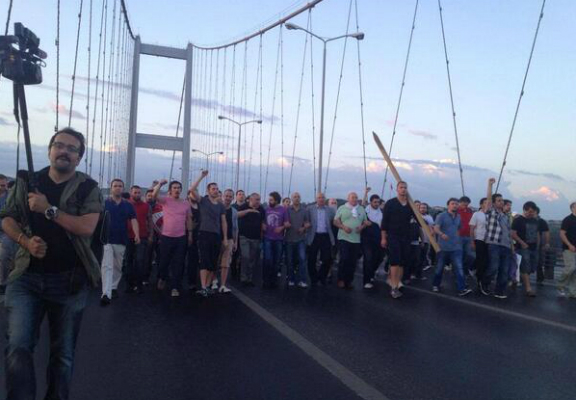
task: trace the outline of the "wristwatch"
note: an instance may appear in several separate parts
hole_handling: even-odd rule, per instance
[[[55,206],[52,206],[47,209],[46,210],[44,214],[45,214],[46,219],[51,220],[53,220],[57,218],[59,209]]]

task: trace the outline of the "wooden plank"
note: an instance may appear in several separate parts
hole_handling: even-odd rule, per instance
[[[440,252],[441,249],[433,235],[431,233],[428,225],[416,207],[408,191],[407,198],[409,203],[412,210],[424,232],[428,238],[430,243],[436,252]],[[403,181],[400,176],[390,157],[386,151],[384,147],[377,134],[373,131],[373,137],[378,147],[390,169],[390,170],[397,182]]]

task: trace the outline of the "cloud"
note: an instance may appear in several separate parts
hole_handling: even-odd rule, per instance
[[[523,170],[513,169],[509,169],[508,172],[512,174],[523,175],[527,176],[542,177],[550,179],[559,181],[566,182],[567,180],[560,176],[556,174],[552,173],[537,173],[529,171]]]
[[[57,111],[59,115],[70,116],[70,111],[63,103],[56,107],[56,104],[52,103],[48,106],[43,108],[36,108],[35,110],[40,113],[53,113]],[[85,115],[78,111],[73,110],[71,114],[73,119],[86,119]]]
[[[8,126],[13,125],[13,123],[2,117],[0,117],[0,126]]]
[[[561,199],[562,196],[560,192],[556,190],[550,188],[546,186],[541,186],[541,187],[535,190],[529,191],[532,195],[548,202],[555,202]]]
[[[427,140],[437,140],[438,136],[429,132],[424,130],[414,129],[410,129],[409,128],[408,133],[412,134],[412,135],[421,137]]]

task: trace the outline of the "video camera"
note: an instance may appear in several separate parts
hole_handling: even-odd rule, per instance
[[[14,35],[0,36],[0,74],[17,84],[28,85],[40,84],[42,81],[42,76],[41,67],[45,66],[43,59],[47,58],[47,54],[39,48],[40,40],[32,31],[24,27],[22,23],[14,23]]]

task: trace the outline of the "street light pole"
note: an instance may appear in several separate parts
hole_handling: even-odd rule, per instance
[[[292,23],[286,23],[285,26],[288,30],[300,30],[309,34],[313,37],[323,42],[323,58],[322,81],[321,98],[320,133],[319,146],[318,169],[318,191],[322,191],[322,176],[323,154],[324,123],[325,105],[325,90],[326,74],[327,52],[327,42],[349,37],[359,40],[363,40],[365,35],[361,32],[352,33],[330,38],[326,38],[319,36],[308,30]]]
[[[240,168],[241,144],[241,140],[242,126],[248,124],[253,123],[262,124],[262,120],[254,120],[246,121],[241,123],[225,116],[219,115],[218,119],[222,120],[226,120],[235,124],[239,127],[237,157],[236,168],[235,187],[235,191],[239,190],[239,180]]]
[[[319,148],[318,185],[318,191],[321,192],[322,190],[322,177],[323,155],[324,122],[325,102],[325,89],[326,73],[327,51],[327,41],[323,40],[323,64],[322,77],[321,100],[321,112]]]

